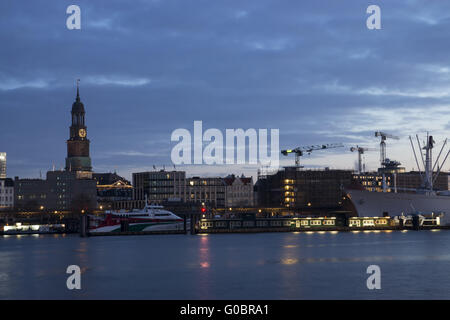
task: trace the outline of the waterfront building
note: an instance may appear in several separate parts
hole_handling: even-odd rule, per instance
[[[230,208],[235,207],[252,207],[254,204],[254,186],[252,177],[246,177],[243,175],[240,177],[233,175],[228,176],[224,178],[226,189],[225,197],[226,201],[225,206]]]
[[[161,170],[159,171],[151,171],[135,173],[132,174],[133,194],[133,200],[144,200],[146,194],[149,202],[157,203],[161,203],[165,201],[185,201],[186,197],[186,173],[183,171],[169,171]]]
[[[0,179],[5,179],[6,177],[6,168],[7,154],[4,152],[0,152]]]
[[[395,192],[396,189],[399,192],[412,191],[421,187],[422,179],[421,174],[417,171],[406,172],[403,171],[399,172],[384,173],[387,192]],[[382,171],[377,172],[373,172],[357,174],[353,175],[354,180],[358,181],[367,191],[383,192],[383,178]],[[434,183],[434,189],[439,190],[450,190],[450,175],[446,172],[440,172]],[[434,177],[438,172],[433,172]]]
[[[15,206],[18,210],[37,211],[71,211],[92,210],[96,208],[97,201],[96,196],[97,192],[95,180],[85,176],[83,172],[67,171],[62,170],[60,171],[51,171],[47,172],[46,179],[19,179],[17,176],[14,181]]]
[[[35,211],[40,209],[49,208],[47,201],[47,198],[49,191],[48,185],[45,179],[19,179],[19,177],[15,177],[14,182],[15,208],[21,211]]]
[[[194,177],[186,178],[186,171],[169,171],[161,170],[159,171],[152,171],[133,173],[132,183],[133,185],[133,199],[130,201],[122,201],[116,205],[120,208],[129,209],[143,207],[146,195],[149,202],[162,204],[164,203],[174,205],[177,203],[183,203],[195,205],[203,205],[214,208],[235,207],[248,207],[253,206],[254,191],[253,190],[253,179],[250,177],[237,177],[232,175],[225,178],[221,177]]]
[[[274,174],[269,175],[259,178],[256,184],[257,200],[257,205],[261,207],[281,207],[299,209],[307,208],[311,209],[322,208],[341,208],[342,204],[342,186],[349,185],[352,181],[352,171],[346,170],[305,170],[295,166],[293,167],[285,167]]]
[[[186,179],[187,185],[187,199],[184,200],[191,203],[202,204],[207,206],[216,208],[219,207],[224,207],[226,203],[226,184],[223,178],[217,177],[194,177]]]
[[[14,206],[14,183],[12,179],[8,178],[0,178],[0,210],[5,210],[12,209]]]
[[[396,175],[397,181],[396,179],[397,188],[411,189],[415,189],[420,187],[422,180],[418,171],[410,171],[412,172],[407,172]],[[434,189],[439,190],[449,190],[450,182],[450,176],[448,172],[440,172],[433,184]],[[433,176],[434,178],[438,172],[433,172]]]
[[[367,190],[373,192],[382,192],[383,190],[383,176],[377,172],[367,172],[365,173],[355,174],[353,175],[353,179],[357,181]],[[385,175],[385,182],[387,187],[391,186],[391,176],[389,175]]]
[[[113,184],[118,181],[122,181],[124,184],[131,185],[130,181],[119,175],[115,172],[114,173],[108,172],[110,173],[93,173],[93,179],[97,181],[96,182],[97,186],[101,186],[104,185],[104,186]]]
[[[93,173],[93,178],[96,182],[97,194],[97,200],[98,208],[102,210],[108,209],[112,209],[116,208],[116,203],[119,202],[129,201],[132,200],[133,188],[130,182],[124,178],[120,176],[115,173]]]

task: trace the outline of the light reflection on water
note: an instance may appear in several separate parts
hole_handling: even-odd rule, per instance
[[[74,236],[5,236],[0,239],[0,298],[38,299],[42,298],[65,299],[75,298],[126,299],[312,299],[316,298],[333,299],[422,299],[433,298],[450,299],[450,247],[450,231],[432,232],[426,231],[412,232],[400,232],[360,233],[332,232],[244,234],[134,236],[81,238]],[[364,283],[367,278],[366,269],[369,264],[379,264],[382,274],[382,290],[378,292],[368,291]],[[72,264],[79,265],[82,271],[82,290],[78,292],[67,290],[65,284],[67,278],[66,267]]]

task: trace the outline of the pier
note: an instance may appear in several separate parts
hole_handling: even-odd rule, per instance
[[[176,234],[194,235],[196,234],[259,233],[288,232],[372,232],[386,231],[423,230],[449,230],[450,226],[443,226],[431,219],[421,223],[416,219],[411,219],[407,221],[401,221],[388,217],[350,217],[345,214],[337,214],[331,217],[274,217],[260,216],[256,213],[243,213],[233,218],[214,218],[210,216],[206,219],[204,214],[192,212],[176,213],[183,218],[183,222],[175,228],[170,230],[164,230],[134,231],[130,229],[127,221],[123,221],[120,226],[120,231],[110,232],[89,232],[89,219],[93,215],[64,213],[58,214],[39,214],[27,213],[3,215],[2,219],[5,226],[9,226],[7,231],[0,231],[0,235],[33,234],[78,233],[81,237],[100,236],[153,235]],[[15,225],[19,226],[16,230]]]

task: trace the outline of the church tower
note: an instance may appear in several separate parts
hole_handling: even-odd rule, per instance
[[[83,103],[80,101],[79,90],[79,80],[77,80],[77,94],[75,102],[73,103],[71,112],[72,118],[72,122],[70,128],[70,137],[67,141],[67,152],[66,165],[65,169],[68,171],[74,171],[78,172],[80,171],[89,172],[92,170],[91,161],[89,153],[89,148],[90,142],[87,138],[87,128],[85,124],[85,111]]]

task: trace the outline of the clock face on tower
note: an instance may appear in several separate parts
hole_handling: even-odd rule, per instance
[[[86,130],[82,128],[81,130],[80,128],[78,133],[81,138],[87,137],[86,136]]]

